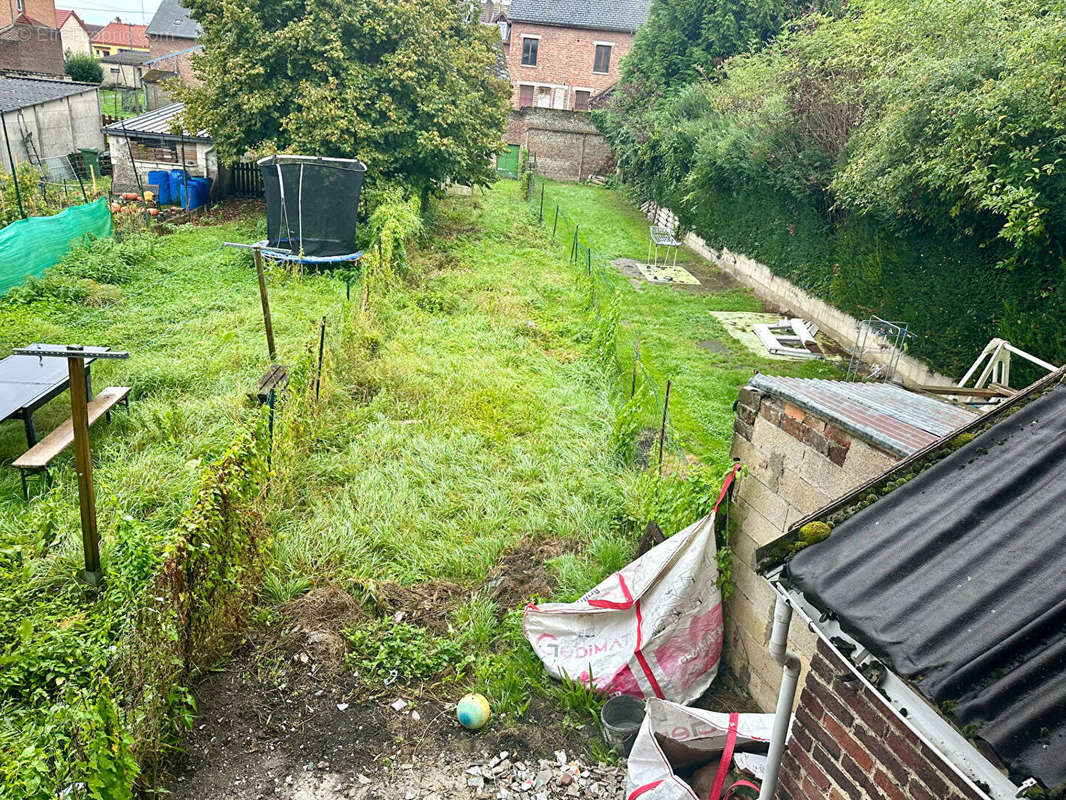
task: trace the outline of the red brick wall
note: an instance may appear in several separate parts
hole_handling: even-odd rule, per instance
[[[513,90],[512,101],[514,109],[519,107],[519,83],[551,84],[592,90],[592,95],[617,83],[620,63],[632,46],[633,34],[613,31],[591,30],[513,22],[511,26],[510,41],[507,53],[508,68]],[[521,65],[523,47],[522,34],[540,36],[537,65],[533,67]],[[613,43],[608,73],[603,74],[594,73],[595,42]],[[574,109],[574,91],[569,91],[565,108]]]
[[[776,800],[979,800],[980,796],[961,781],[938,754],[918,739],[882,701],[880,695],[868,689],[830,647],[820,639],[802,693],[785,755]]]
[[[153,35],[149,37],[150,44],[149,59],[154,59],[169,55],[173,53],[184,51],[196,46],[197,41],[193,39],[165,36]],[[195,74],[191,59],[193,53],[184,53],[173,58],[154,63],[150,67],[164,71],[177,71],[182,83],[191,86],[198,86],[200,82]]]
[[[0,69],[23,73],[53,77],[62,77],[65,73],[64,53],[58,30],[51,30],[42,27],[17,25],[5,32],[0,38]]]

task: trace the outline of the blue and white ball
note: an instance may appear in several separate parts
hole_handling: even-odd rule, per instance
[[[459,702],[456,709],[456,714],[459,721],[466,729],[477,730],[483,727],[488,721],[491,715],[491,710],[487,699],[479,693],[472,693],[464,696]]]

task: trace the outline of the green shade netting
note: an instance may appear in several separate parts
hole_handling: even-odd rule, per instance
[[[101,198],[93,202],[68,208],[53,216],[28,218],[17,221],[0,230],[0,296],[29,276],[39,276],[62,259],[73,245],[87,234],[101,238],[111,235],[113,227],[111,214],[106,199]]]

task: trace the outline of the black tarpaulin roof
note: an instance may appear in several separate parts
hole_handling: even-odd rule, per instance
[[[784,576],[822,611],[834,613],[841,627],[912,685],[969,735],[988,744],[1016,780],[1034,776],[1049,790],[1066,784],[1066,387],[1060,382],[936,464],[835,527],[830,538],[801,550],[790,562]]]

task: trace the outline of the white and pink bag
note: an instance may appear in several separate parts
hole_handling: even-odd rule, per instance
[[[758,792],[754,783],[744,780],[727,785],[727,777],[732,766],[743,769],[761,778],[770,737],[774,714],[728,714],[692,708],[651,698],[647,703],[646,715],[627,760],[626,800],[718,800],[744,787]],[[706,771],[709,787],[697,794],[692,776],[697,768]]]
[[[714,523],[716,513],[737,472],[736,467],[724,482],[719,499],[710,515],[674,535],[593,588],[573,604],[527,605],[523,622],[524,635],[552,677],[574,680],[611,694],[621,693],[688,703],[702,695],[716,675],[723,647],[723,615],[717,568]]]

